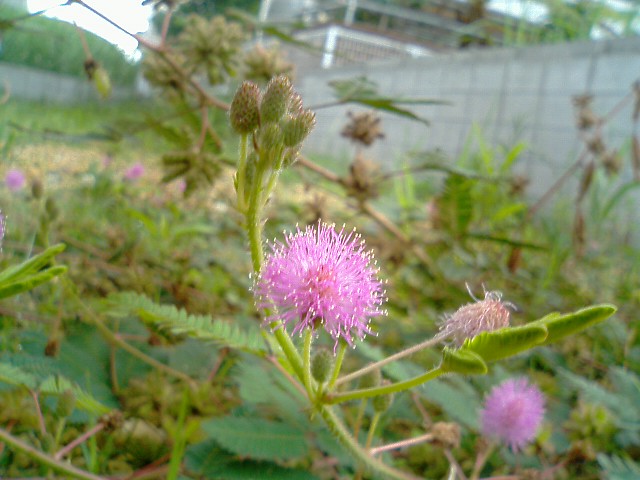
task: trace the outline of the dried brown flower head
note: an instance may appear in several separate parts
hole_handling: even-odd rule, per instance
[[[380,169],[378,164],[371,160],[366,158],[358,153],[350,166],[349,174],[344,181],[348,195],[356,199],[361,202],[377,197],[379,193],[378,188],[379,171]]]
[[[366,146],[370,146],[377,138],[385,138],[380,124],[381,120],[375,112],[363,112],[355,114],[349,111],[346,115],[350,118],[350,122],[342,130],[341,135],[350,139],[355,143],[359,143]]]

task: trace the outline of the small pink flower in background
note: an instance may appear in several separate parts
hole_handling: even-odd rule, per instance
[[[352,334],[359,338],[372,333],[368,326],[371,318],[387,314],[381,307],[386,300],[382,282],[378,278],[378,271],[371,251],[365,251],[364,241],[354,232],[336,231],[334,225],[320,223],[286,235],[285,243],[275,242],[271,245],[271,252],[253,286],[257,307],[262,308],[276,308],[276,312],[266,318],[265,324],[280,320],[285,327],[293,323],[293,334],[298,333],[307,328],[314,330],[322,326],[335,341],[334,351],[341,337],[351,346],[353,342]]]
[[[444,320],[440,326],[441,335],[448,337],[452,336],[455,344],[461,346],[466,339],[470,339],[483,332],[495,330],[509,326],[510,318],[510,311],[508,307],[515,308],[511,303],[502,301],[502,293],[495,291],[485,291],[485,299],[464,305],[452,314],[446,315]],[[475,298],[467,285],[467,288],[472,297]]]
[[[25,186],[26,182],[26,177],[22,171],[18,169],[10,169],[6,174],[5,179],[5,183],[8,189],[14,192],[20,190]]]
[[[138,162],[125,171],[124,176],[125,180],[131,181],[135,181],[143,176],[145,172],[145,168],[143,164]]]
[[[482,431],[485,436],[496,439],[506,444],[514,451],[520,450],[534,439],[544,416],[544,398],[537,386],[528,384],[527,379],[510,379],[493,388],[485,400],[485,404],[481,414]]]
[[[102,164],[103,168],[107,168],[110,167],[113,162],[113,158],[111,155],[107,154],[106,153],[102,160]]]

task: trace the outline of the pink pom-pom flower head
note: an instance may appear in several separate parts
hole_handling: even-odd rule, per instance
[[[307,328],[315,330],[321,325],[335,341],[334,351],[341,337],[353,346],[353,335],[360,338],[373,332],[369,329],[370,318],[387,314],[381,307],[386,300],[383,284],[378,278],[378,269],[375,265],[372,252],[365,250],[364,242],[354,230],[346,234],[344,227],[337,232],[335,226],[319,222],[314,225],[287,235],[284,243],[275,241],[270,245],[271,251],[253,286],[253,290],[258,308],[275,309],[274,313],[266,318],[265,323],[281,322],[280,326],[293,325],[293,334],[298,333]]]
[[[26,176],[21,170],[17,169],[10,169],[6,174],[5,179],[5,183],[8,189],[14,192],[21,190],[25,186],[26,182]]]
[[[481,412],[481,419],[482,431],[485,436],[496,439],[507,445],[514,451],[519,451],[534,439],[541,423],[545,412],[543,395],[535,385],[529,385],[526,379],[510,379],[493,388],[486,398],[484,406]]]
[[[125,171],[124,175],[124,179],[131,182],[135,181],[142,177],[145,173],[145,167],[141,162],[137,162]]]

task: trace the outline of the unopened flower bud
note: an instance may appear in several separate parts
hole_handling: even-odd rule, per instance
[[[334,362],[334,357],[328,350],[322,349],[316,353],[311,362],[311,373],[314,379],[319,382],[322,383],[326,382],[333,368]]]
[[[247,134],[253,132],[259,125],[260,120],[259,116],[260,92],[259,87],[252,82],[244,81],[238,89],[232,101],[229,112],[231,125],[234,130],[241,134]]]
[[[283,133],[281,129],[278,124],[271,123],[262,127],[260,130],[260,135],[259,142],[260,148],[266,150],[283,146]]]
[[[44,188],[42,182],[38,179],[34,179],[32,182],[31,187],[31,191],[33,198],[38,199],[42,197],[44,192]]]
[[[284,144],[287,146],[292,147],[300,144],[310,133],[315,125],[315,114],[309,110],[305,110],[298,115],[288,118],[282,122],[282,128],[284,136]]]
[[[372,405],[375,412],[381,413],[386,411],[391,405],[393,401],[394,395],[392,394],[381,395],[377,396],[372,399]],[[387,380],[382,381],[382,385],[389,384],[391,383]]]
[[[299,156],[299,152],[297,148],[291,147],[292,148],[287,148],[284,153],[283,160],[283,167],[286,168],[290,166],[297,161]]]
[[[71,389],[67,389],[59,396],[56,408],[56,416],[59,418],[65,418],[71,415],[75,407],[76,401],[75,395]]]
[[[59,209],[55,201],[50,197],[46,199],[45,204],[45,210],[47,213],[49,220],[53,221],[54,220],[59,216]]]
[[[271,80],[268,84],[260,106],[260,118],[263,123],[274,123],[279,121],[287,111],[293,93],[293,89],[290,81],[285,75],[281,75]]]
[[[359,383],[359,388],[362,389],[376,387],[381,384],[382,378],[381,373],[379,369],[375,369],[362,376]]]

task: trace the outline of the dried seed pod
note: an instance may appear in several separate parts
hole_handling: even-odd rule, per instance
[[[586,235],[585,220],[583,215],[581,211],[577,210],[574,220],[573,232],[573,240],[578,256],[583,256],[586,239]]]
[[[581,202],[588,190],[592,182],[595,169],[595,163],[592,159],[586,166],[583,172],[580,184],[577,198],[577,202]]]
[[[633,121],[637,123],[640,118],[640,79],[634,82],[632,89],[634,94],[634,106],[632,116]]]
[[[449,422],[437,422],[432,425],[430,433],[433,435],[433,443],[445,449],[451,449],[459,447],[461,436],[460,427],[457,423]]]
[[[507,267],[511,273],[515,273],[519,268],[521,264],[522,260],[522,247],[516,247],[511,250],[511,252],[507,261]]]
[[[603,154],[601,158],[602,163],[608,175],[612,175],[616,174],[620,171],[621,165],[621,159],[616,149],[612,149]]]
[[[588,150],[594,155],[597,156],[601,155],[605,152],[606,148],[604,142],[600,133],[598,133],[586,141]]]
[[[632,165],[634,180],[640,181],[640,142],[637,136],[634,135],[632,141]]]

